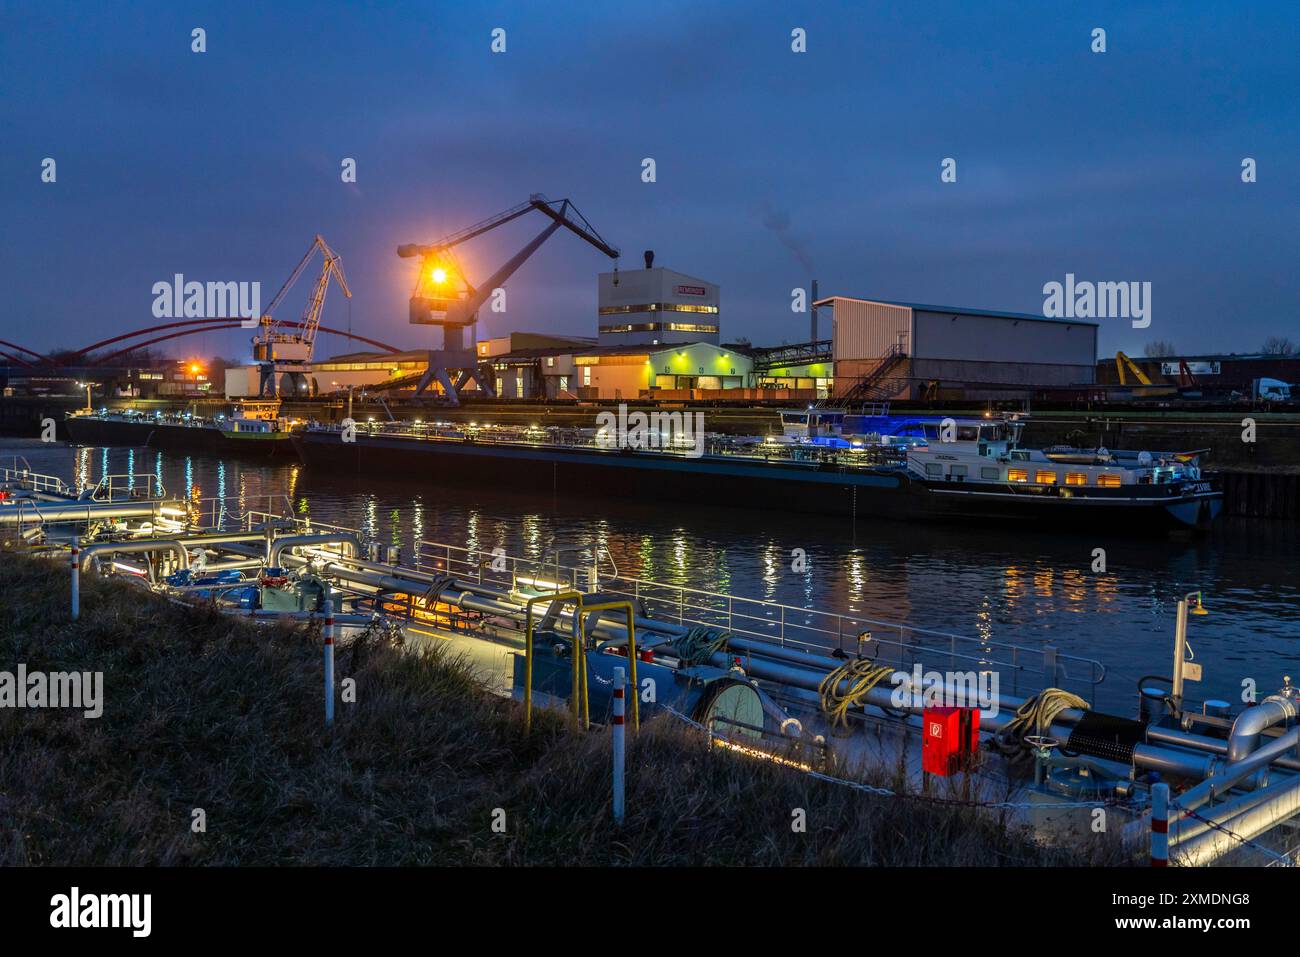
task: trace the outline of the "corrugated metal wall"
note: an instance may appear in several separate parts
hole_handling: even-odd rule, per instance
[[[980,316],[957,312],[939,313],[919,310],[915,312],[913,354],[918,358],[1000,363],[1039,363],[1094,367],[1096,359],[1097,326],[1053,320],[1038,320],[1025,318]]]
[[[833,354],[837,364],[842,360],[877,359],[884,356],[898,343],[901,335],[905,350],[910,347],[912,312],[911,308],[854,300],[836,298],[833,307]]]

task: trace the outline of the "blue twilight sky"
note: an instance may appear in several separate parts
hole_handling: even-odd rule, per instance
[[[1044,283],[1065,278],[1151,281],[1153,325],[1142,331],[1119,319],[1102,321],[1101,352],[1169,339],[1182,351],[1253,351],[1272,333],[1300,339],[1300,81],[1300,6],[1292,2],[1053,3],[1049,2],[784,3],[66,3],[0,1],[0,244],[4,305],[0,337],[38,350],[74,346],[153,323],[151,285],[178,272],[199,280],[260,280],[267,301],[319,231],[341,255],[353,288],[352,328],[400,346],[433,346],[436,332],[406,323],[413,262],[395,257],[398,243],[430,241],[538,193],[570,198],[635,269],[648,247],[662,264],[721,284],[723,335],[769,344],[806,339],[807,317],[790,313],[790,290],[817,276],[824,292],[1039,313]],[[574,236],[560,232],[510,280],[507,315],[484,314],[480,337],[515,329],[595,334],[596,273],[610,262]],[[536,213],[463,248],[471,278],[480,280],[546,224]],[[210,334],[174,351],[245,356],[248,333]],[[324,323],[347,325],[349,305],[332,289]],[[297,319],[308,285],[301,282],[280,316]],[[341,158],[357,159],[358,183],[340,182]],[[1241,183],[1242,157],[1258,160],[1258,183]],[[942,158],[957,159],[957,183],[940,183]],[[808,53],[790,52],[792,28],[806,28]],[[192,28],[207,29],[207,53],[190,52]],[[1092,28],[1107,29],[1107,53],[1090,52]],[[57,183],[40,182],[43,158],[57,159]],[[507,52],[490,52],[492,28],[507,30]],[[657,160],[657,183],[641,182],[642,158]],[[344,341],[326,336],[326,352],[345,351]]]

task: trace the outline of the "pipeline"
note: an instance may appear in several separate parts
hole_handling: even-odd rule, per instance
[[[283,552],[286,548],[325,544],[342,544],[348,547],[350,556],[359,555],[363,548],[358,537],[352,533],[338,532],[321,534],[285,536],[272,540],[268,556],[268,565],[278,566]]]
[[[361,551],[354,535],[322,535],[318,536],[289,536],[273,541],[271,554],[288,566],[301,567],[312,559],[284,553],[291,546],[343,541],[354,547],[353,554],[328,560],[323,569],[325,575],[378,591],[424,596],[436,585],[438,602],[485,614],[523,620],[521,595],[503,587],[370,562],[357,557]],[[813,708],[828,676],[844,665],[844,659],[788,647],[759,639],[726,634],[724,642],[713,643],[724,634],[694,631],[697,640],[686,647],[713,651],[704,662],[726,670],[741,655],[747,677],[807,693]],[[1202,781],[1213,777],[1230,745],[1220,740],[1175,729],[1148,727],[1147,742],[1134,745],[1131,757],[1133,768]],[[904,695],[904,708],[896,703],[894,686],[876,685],[865,689],[848,674],[824,689],[833,697],[852,696],[857,712],[871,705],[885,714],[897,716],[900,710],[914,716],[923,710]],[[657,638],[680,654],[679,644],[693,633],[693,627],[635,615],[638,638],[648,643]],[[1053,707],[1045,734],[1064,742],[1087,711],[1064,699]],[[981,731],[1000,734],[1016,721],[1016,712],[1030,699],[1001,694],[998,714],[981,716]],[[590,633],[600,641],[626,640],[624,624],[600,619]],[[242,542],[264,541],[261,533],[237,537],[225,551],[246,554],[252,561],[261,550],[241,547]],[[1300,762],[1269,746],[1273,766],[1300,771]],[[764,693],[764,710],[775,720],[785,713]],[[572,613],[561,616],[562,627],[573,630]],[[959,690],[944,685],[940,693]],[[1243,734],[1255,725],[1242,725]]]
[[[84,570],[89,562],[101,556],[122,553],[144,553],[158,551],[167,551],[176,556],[178,568],[188,568],[188,554],[181,543],[173,539],[144,539],[135,541],[98,543],[82,546],[78,566]]]

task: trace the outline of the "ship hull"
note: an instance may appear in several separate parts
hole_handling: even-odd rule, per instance
[[[871,469],[719,457],[691,458],[648,452],[434,440],[362,433],[345,443],[338,432],[298,433],[292,438],[299,455],[310,469],[333,476],[369,476],[448,486],[491,487],[574,497],[629,498],[647,502],[674,501],[709,507],[738,507],[840,516],[845,518],[1030,523],[1033,529],[1082,528],[1111,532],[1158,533],[1180,530],[1205,531],[1218,513],[1222,496],[1208,487],[1199,495],[1172,494],[1172,487],[1093,489],[1090,494],[1030,494],[1022,487],[993,486],[989,489],[934,487],[913,478],[902,468]]]
[[[170,451],[181,451],[220,456],[231,455],[261,458],[281,457],[292,460],[296,456],[290,439],[285,433],[261,433],[231,434],[209,425],[186,426],[169,423],[131,422],[100,419],[88,416],[75,416],[64,421],[70,440],[80,445],[98,446],[146,447]]]

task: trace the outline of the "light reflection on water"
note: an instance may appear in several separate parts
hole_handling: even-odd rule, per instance
[[[411,557],[421,539],[538,559],[555,546],[596,543],[608,547],[622,575],[906,623],[976,637],[992,658],[990,642],[1059,646],[1061,652],[1099,659],[1113,671],[1106,697],[1129,706],[1133,679],[1147,673],[1169,674],[1175,598],[1183,592],[1204,588],[1210,617],[1192,619],[1191,638],[1197,660],[1206,664],[1206,681],[1188,692],[1195,697],[1239,698],[1241,677],[1253,677],[1265,694],[1280,685],[1282,675],[1294,673],[1300,645],[1300,525],[1224,519],[1209,539],[1193,542],[1046,534],[1043,529],[956,527],[860,522],[855,530],[839,519],[700,506],[600,500],[579,492],[571,497],[527,496],[482,489],[439,488],[430,481],[406,484],[313,473],[295,464],[263,464],[142,450],[81,449],[13,439],[0,441],[4,454],[25,454],[34,469],[74,478],[79,487],[94,485],[103,474],[132,474],[145,461],[172,496],[214,495],[232,516],[264,507],[269,496],[288,501],[302,517],[356,528]],[[1092,572],[1093,548],[1106,548],[1107,571]],[[792,549],[806,551],[808,571],[792,571]],[[237,501],[224,502],[232,488]]]

